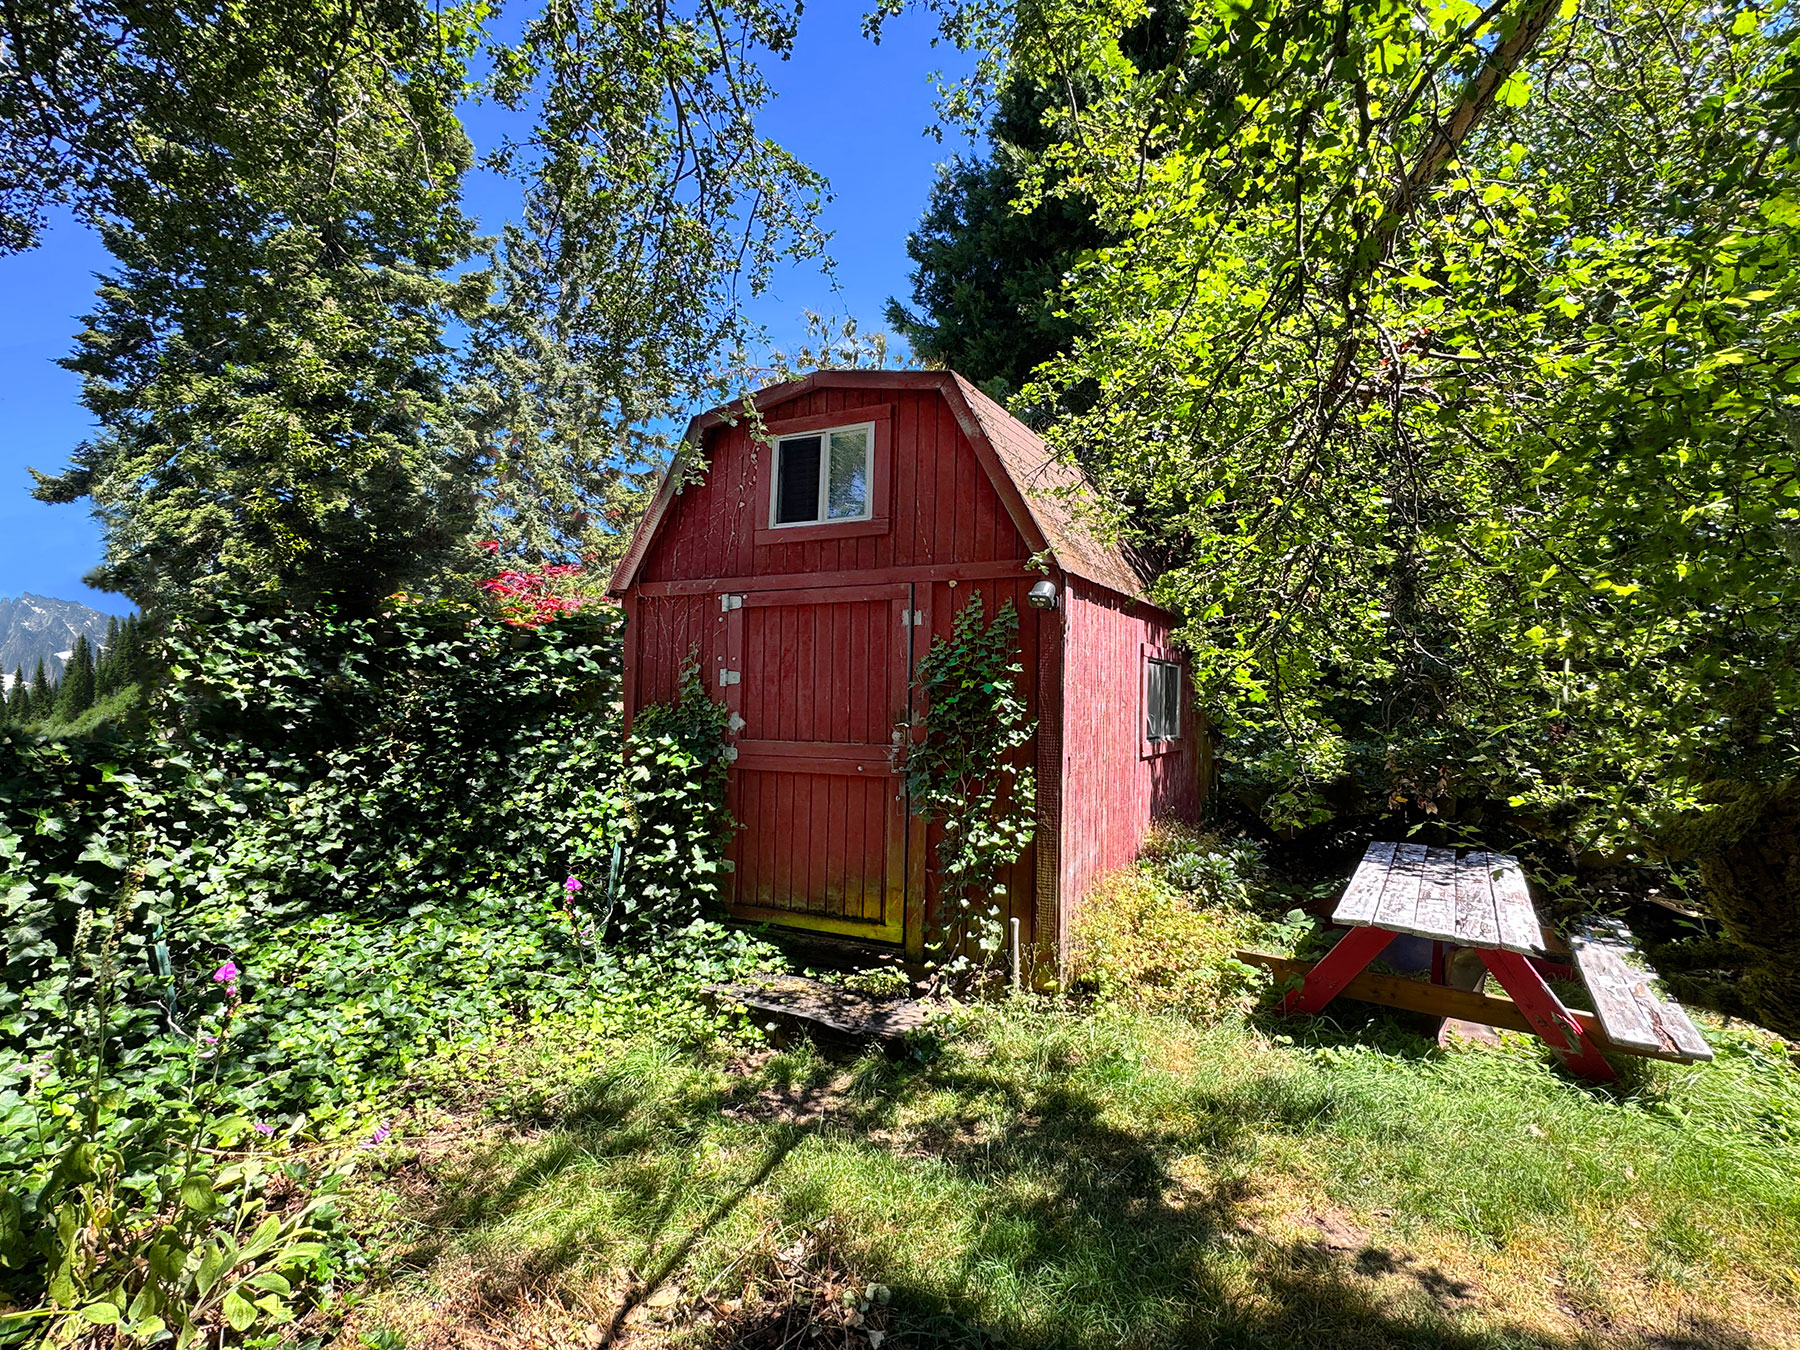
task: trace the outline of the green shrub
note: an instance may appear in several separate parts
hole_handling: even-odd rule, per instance
[[[726,833],[720,712],[701,692],[672,710],[646,712],[622,772],[615,615],[598,607],[537,627],[508,626],[463,606],[407,604],[369,619],[347,620],[329,610],[258,617],[227,610],[206,630],[175,628],[161,653],[169,678],[148,722],[60,740],[0,733],[0,1304],[30,1311],[0,1316],[0,1344],[57,1327],[137,1325],[139,1339],[221,1317],[236,1330],[283,1321],[301,1282],[328,1274],[331,1252],[312,1249],[328,1209],[267,1229],[260,1187],[218,1159],[275,1137],[329,1138],[376,1123],[378,1104],[421,1063],[478,1043],[506,1024],[566,1013],[706,1037],[724,1024],[697,996],[701,983],[738,976],[766,960],[764,949],[699,917],[716,890]],[[612,906],[633,913],[631,948],[603,942]]]
[[[1071,937],[1071,975],[1076,985],[1091,987],[1101,1000],[1144,1012],[1170,1012],[1204,1022],[1248,1005],[1263,980],[1260,972],[1237,959],[1235,953],[1255,928],[1242,912],[1210,905],[1202,897],[1174,889],[1151,862],[1141,862],[1107,876],[1092,889],[1075,916]]]

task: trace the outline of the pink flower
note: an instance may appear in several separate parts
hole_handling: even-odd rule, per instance
[[[235,982],[239,977],[240,972],[233,961],[228,960],[215,971],[211,977],[213,982],[227,984]]]
[[[572,895],[583,888],[581,881],[571,874],[564,883],[564,890]]]
[[[383,1123],[375,1129],[364,1147],[373,1147],[382,1143],[389,1138],[392,1131]]]
[[[273,1126],[259,1121],[254,1124],[253,1128],[258,1132],[266,1136],[273,1136],[276,1132]]]

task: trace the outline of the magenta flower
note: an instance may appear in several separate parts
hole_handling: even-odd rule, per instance
[[[375,1129],[365,1147],[373,1147],[382,1143],[390,1136],[391,1131],[384,1123]]]
[[[258,1132],[266,1136],[273,1136],[276,1132],[273,1126],[259,1121],[254,1124],[253,1128]]]
[[[580,880],[576,876],[570,875],[564,884],[565,891],[572,894],[579,891],[583,888]]]
[[[236,981],[239,977],[239,970],[233,961],[228,960],[215,971],[211,978],[215,983],[229,984]]]

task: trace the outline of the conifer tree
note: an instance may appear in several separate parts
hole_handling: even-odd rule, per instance
[[[44,660],[40,656],[31,682],[29,716],[32,721],[41,720],[49,716],[53,710],[56,698],[55,688],[50,681]]]
[[[91,648],[86,635],[78,635],[65,667],[56,695],[54,712],[55,720],[65,724],[74,722],[93,705],[95,698],[95,672]]]
[[[109,619],[106,635],[96,661],[95,678],[96,699],[102,699],[116,693],[122,682],[118,678],[122,624],[115,615]]]
[[[119,672],[120,685],[144,685],[149,682],[150,658],[145,620],[135,613],[127,617],[122,633]]]
[[[16,666],[8,689],[7,708],[7,721],[15,725],[20,724],[28,719],[30,710],[30,696],[29,687],[22,671],[22,666]]]

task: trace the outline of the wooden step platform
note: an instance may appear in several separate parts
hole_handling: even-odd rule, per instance
[[[705,992],[717,1003],[740,1006],[806,1033],[863,1045],[877,1043],[890,1050],[903,1045],[908,1034],[924,1026],[936,1008],[907,996],[879,996],[852,991],[839,985],[796,975],[783,974],[727,985],[708,985]]]
[[[1568,941],[1576,964],[1591,995],[1607,1039],[1620,1048],[1647,1055],[1689,1062],[1712,1060],[1712,1050],[1681,1005],[1661,995],[1655,972],[1645,963],[1631,933],[1619,920],[1592,916],[1571,930]]]

